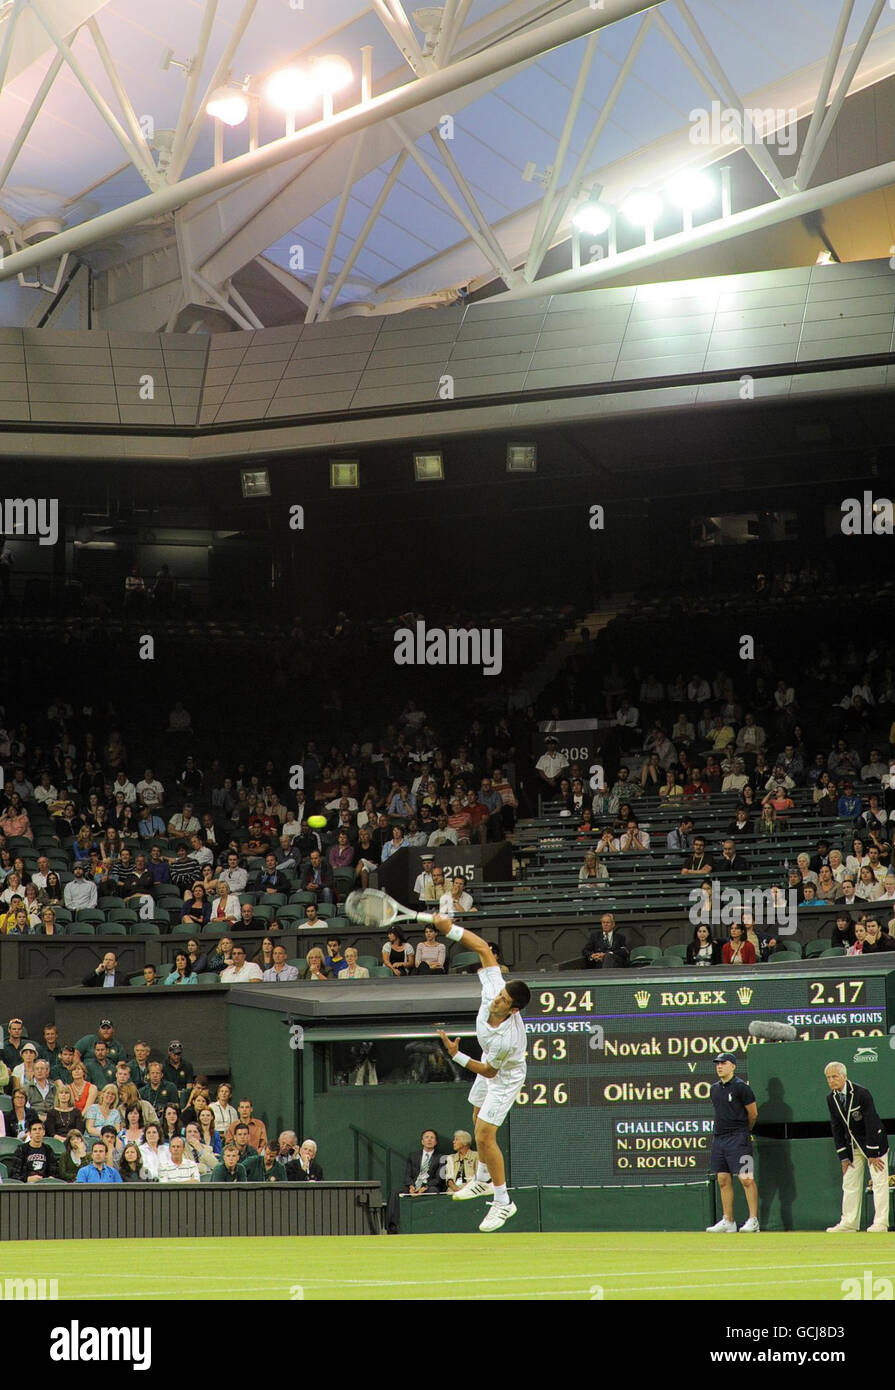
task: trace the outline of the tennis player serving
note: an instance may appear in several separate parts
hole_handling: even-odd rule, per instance
[[[369,889],[350,893],[345,903],[346,916],[358,925],[385,929],[400,921],[434,925],[438,931],[479,956],[482,1002],[476,1019],[476,1033],[482,1052],[482,1061],[473,1060],[459,1051],[459,1039],[450,1040],[442,1029],[437,1031],[452,1059],[476,1075],[468,1098],[473,1106],[474,1131],[479,1160],[475,1180],[452,1195],[455,1201],[493,1195],[493,1200],[478,1230],[488,1232],[499,1230],[518,1211],[507,1194],[504,1158],[497,1143],[497,1131],[517,1098],[526,1077],[526,1033],[520,1011],[526,1007],[531,997],[529,988],[522,981],[506,981],[489,946],[483,939],[455,924],[450,917],[417,912],[407,908],[381,890]]]
[[[466,949],[477,953],[481,962],[479,973],[482,1000],[475,1024],[483,1060],[473,1060],[459,1050],[459,1039],[450,1040],[443,1030],[436,1030],[453,1060],[476,1075],[470,1091],[478,1164],[475,1180],[453,1193],[453,1200],[465,1200],[493,1194],[493,1200],[478,1230],[490,1232],[500,1229],[518,1210],[507,1194],[504,1158],[497,1141],[497,1132],[516,1100],[525,1080],[527,1036],[521,1013],[530,1000],[530,990],[521,980],[505,981],[491,949],[483,939],[453,923],[451,918],[435,915],[435,928]]]

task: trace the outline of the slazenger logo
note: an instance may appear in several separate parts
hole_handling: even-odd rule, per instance
[[[73,1319],[69,1325],[56,1327],[51,1330],[50,1357],[52,1361],[120,1361],[131,1362],[135,1371],[144,1371],[150,1369],[152,1329],[148,1327],[115,1328],[83,1326]]]
[[[872,1047],[862,1047],[857,1049],[852,1059],[853,1063],[860,1063],[869,1062],[874,1063],[879,1060],[877,1050]]]

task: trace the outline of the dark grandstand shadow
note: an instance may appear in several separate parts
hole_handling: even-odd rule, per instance
[[[759,1195],[760,1207],[759,1218],[761,1227],[767,1230],[775,1199],[779,1200],[781,1226],[784,1231],[793,1230],[793,1205],[796,1193],[794,1172],[790,1152],[790,1141],[787,1137],[788,1129],[793,1117],[792,1108],[786,1104],[783,1084],[779,1077],[771,1077],[768,1082],[768,1095],[761,1107],[761,1128],[772,1127],[774,1136],[783,1142],[762,1145],[761,1157]]]

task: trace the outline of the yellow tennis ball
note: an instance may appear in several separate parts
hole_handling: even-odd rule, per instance
[[[309,826],[314,829],[324,829],[327,823],[326,817],[322,815],[314,815],[308,818],[308,822]]]

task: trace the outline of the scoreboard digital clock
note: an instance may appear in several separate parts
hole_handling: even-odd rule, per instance
[[[747,1024],[756,1019],[792,1024],[803,1041],[884,1035],[888,1029],[887,982],[895,973],[879,966],[848,961],[831,972],[816,965],[776,972],[772,968],[695,970],[689,975],[628,971],[572,977],[533,988],[524,1023],[529,1037],[527,1081],[508,1120],[513,1184],[583,1185],[610,1182],[664,1182],[707,1175],[713,1125],[709,1089],[715,1080],[714,1057],[720,1050],[737,1055],[739,1073],[748,1076],[748,1051],[767,1044],[750,1037]]]

